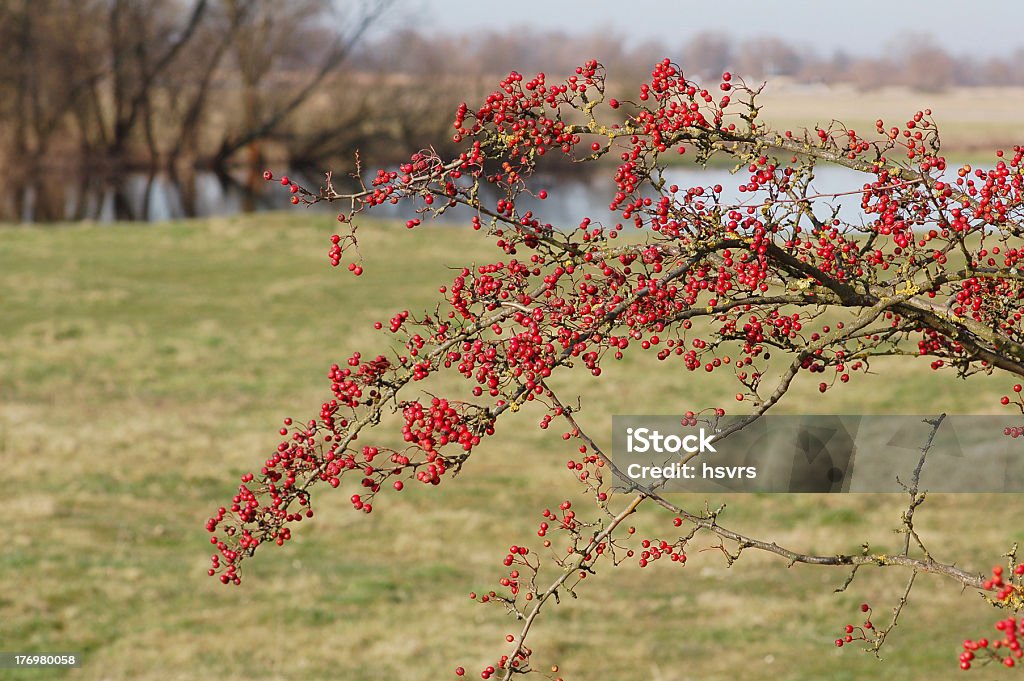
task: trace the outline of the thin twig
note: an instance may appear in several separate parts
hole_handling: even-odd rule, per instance
[[[947,415],[943,412],[937,418],[923,421],[931,426],[931,430],[925,444],[921,449],[921,455],[913,473],[911,485],[907,490],[910,497],[910,503],[902,518],[906,533],[904,545],[903,555],[909,555],[910,543],[912,537],[928,559],[932,558],[913,527],[913,518],[916,508],[924,502],[927,493],[919,493],[920,476],[927,457],[939,428]]]

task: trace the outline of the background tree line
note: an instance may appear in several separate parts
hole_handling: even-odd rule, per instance
[[[431,24],[398,0],[364,0],[352,3],[305,0],[0,0],[0,156],[7,167],[28,170],[82,162],[89,168],[136,169],[202,167],[222,170],[239,163],[256,170],[269,161],[301,168],[350,168],[357,149],[369,165],[395,163],[407,150],[445,139],[455,105],[508,70],[569,69],[584,55],[596,55],[608,66],[612,82],[634,82],[665,54],[672,55],[695,77],[715,76],[727,68],[751,78],[790,78],[800,82],[851,83],[862,89],[899,85],[934,91],[953,86],[1024,85],[1023,50],[986,60],[955,56],[925,36],[909,36],[880,55],[855,55],[839,51],[826,58],[772,36],[741,40],[706,32],[676,46],[652,42],[632,46],[614,31],[582,36],[532,29],[529,43],[511,31],[464,33],[409,28]]]

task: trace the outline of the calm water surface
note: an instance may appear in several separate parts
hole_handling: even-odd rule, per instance
[[[114,179],[87,176],[64,181],[49,177],[11,188],[0,201],[0,222],[42,222],[89,220],[104,223],[123,221],[155,222],[181,218],[223,216],[272,210],[300,210],[336,213],[343,206],[323,204],[312,207],[291,207],[289,193],[276,182],[253,181],[251,176],[220,176],[211,172],[197,172],[188,177],[174,177],[166,173],[130,173]],[[615,216],[607,210],[615,191],[612,170],[604,169],[589,176],[537,176],[531,182],[532,191],[546,190],[549,195],[546,201],[523,195],[518,204],[521,213],[531,209],[539,219],[561,228],[574,228],[584,217],[614,225]],[[751,197],[736,190],[739,184],[746,181],[746,174],[732,175],[724,168],[703,169],[686,167],[667,170],[665,179],[682,187],[723,185],[723,202],[739,203]],[[819,194],[858,190],[869,176],[839,167],[822,167],[817,170],[813,187]],[[839,205],[844,218],[856,221],[859,211],[859,195],[832,200]],[[373,208],[374,215],[406,219],[413,216],[406,205]],[[473,212],[462,206],[445,213],[439,220],[450,223],[467,223]],[[319,186],[323,177],[293,173],[292,177],[306,186]]]

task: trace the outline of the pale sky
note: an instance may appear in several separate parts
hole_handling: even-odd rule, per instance
[[[929,34],[950,54],[986,57],[1007,55],[1024,46],[1024,3],[1017,0],[939,0],[860,2],[836,2],[801,0],[706,0],[699,2],[659,0],[408,0],[401,11],[408,12],[425,29],[450,27],[456,29],[532,25],[574,32],[608,28],[637,40],[661,39],[669,48],[698,33],[711,30],[739,37],[775,35],[797,46],[808,46],[825,57],[840,49],[850,54],[861,55],[880,50],[908,33]]]

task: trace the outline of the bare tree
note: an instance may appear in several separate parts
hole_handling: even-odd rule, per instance
[[[111,82],[111,102],[109,119],[103,127],[108,128],[107,149],[109,155],[116,157],[124,153],[131,136],[141,120],[144,128],[147,146],[152,157],[157,153],[152,127],[153,107],[153,89],[158,79],[193,38],[209,6],[209,0],[195,0],[182,26],[173,21],[178,13],[178,3],[170,0],[161,3],[143,2],[139,0],[111,0],[108,6],[107,18]],[[101,109],[96,113],[103,117]]]
[[[283,6],[272,0],[257,0],[253,9],[243,9],[246,4],[235,0],[227,0],[229,12],[246,12],[243,22],[245,28],[234,42],[233,51],[242,80],[243,118],[238,128],[225,136],[213,158],[214,166],[222,166],[239,150],[262,140],[273,134],[284,121],[313,95],[325,78],[341,66],[369,29],[393,4],[395,0],[371,0],[358,6],[336,32],[324,32],[323,27],[310,26],[310,16],[324,21],[333,8],[327,0],[306,0],[298,12],[294,5]],[[317,41],[324,44],[311,74],[293,74],[303,83],[283,97],[271,96],[279,92],[279,83],[269,83],[267,79],[278,55],[289,45],[307,56]],[[258,148],[252,147],[252,155],[258,159]]]
[[[167,108],[170,114],[169,127],[177,131],[167,151],[168,166],[174,168],[178,159],[184,156],[194,161],[201,156],[201,137],[204,127],[209,127],[208,107],[211,95],[216,89],[215,77],[235,42],[254,4],[218,3],[205,25],[201,27],[196,47],[201,48],[200,52],[191,51],[189,60],[181,60],[168,75],[166,87],[178,95],[167,99]]]

